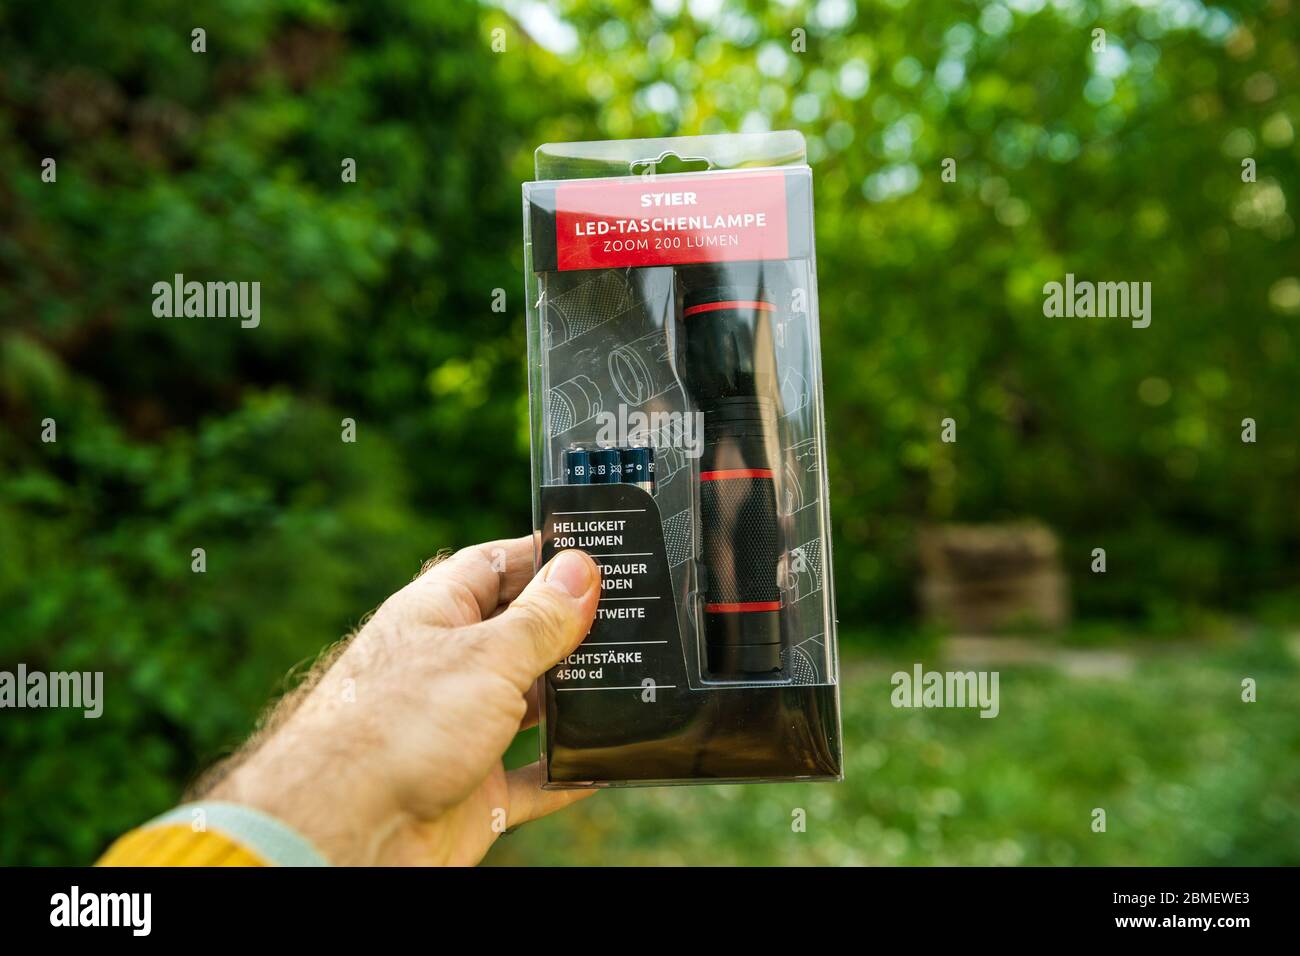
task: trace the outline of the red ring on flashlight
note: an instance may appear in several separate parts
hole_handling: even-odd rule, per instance
[[[781,611],[781,601],[764,601],[762,602],[718,603],[705,605],[705,612],[710,613],[741,613],[758,612]]]
[[[704,303],[686,308],[683,314],[685,318],[700,313],[722,310],[743,309],[752,309],[757,311],[772,312],[776,310],[773,304],[765,301],[757,300],[729,300]]]
[[[771,480],[775,477],[772,469],[729,469],[725,470],[705,471],[700,473],[699,480],[705,481],[740,479],[764,479]]]

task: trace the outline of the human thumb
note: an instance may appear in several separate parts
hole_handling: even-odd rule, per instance
[[[472,627],[480,639],[493,669],[509,679],[524,693],[541,674],[568,655],[590,631],[600,593],[600,572],[594,561],[585,552],[566,550],[553,557],[503,613]]]

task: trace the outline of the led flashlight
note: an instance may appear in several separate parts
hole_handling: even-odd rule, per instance
[[[715,677],[751,677],[779,672],[782,665],[782,604],[778,570],[781,553],[774,466],[778,459],[775,427],[779,397],[772,328],[777,318],[775,303],[763,287],[761,268],[749,263],[679,270],[683,286],[684,383],[705,418],[699,480],[705,639],[709,673]]]

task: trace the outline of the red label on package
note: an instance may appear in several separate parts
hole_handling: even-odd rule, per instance
[[[738,173],[571,182],[556,187],[556,236],[557,264],[559,271],[668,265],[707,262],[788,258],[789,246],[785,175],[772,172]]]

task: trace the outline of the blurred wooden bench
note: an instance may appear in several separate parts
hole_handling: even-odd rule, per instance
[[[986,633],[1013,630],[1057,630],[1067,625],[1070,617],[1069,586],[1061,564],[1059,540],[1049,528],[1034,522],[1001,524],[933,526],[922,530],[917,541],[921,574],[918,591],[923,618],[928,624],[960,633]]]

